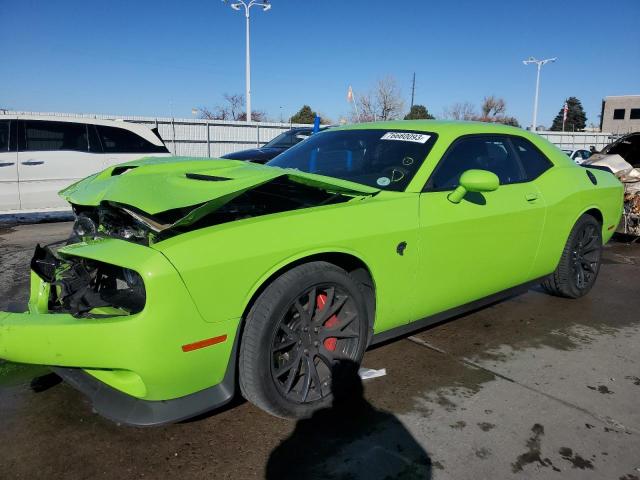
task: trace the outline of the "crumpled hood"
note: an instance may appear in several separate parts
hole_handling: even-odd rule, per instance
[[[174,157],[154,157],[121,164],[86,178],[62,190],[59,195],[72,204],[87,206],[96,206],[105,201],[114,202],[135,207],[140,210],[153,215],[168,210],[198,205],[214,200],[237,196],[247,190],[283,176],[300,183],[324,189],[331,192],[359,195],[371,195],[377,193],[378,189],[340,179],[307,173],[292,169],[284,169],[235,160],[201,159]]]

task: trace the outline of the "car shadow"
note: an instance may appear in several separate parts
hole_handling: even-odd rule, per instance
[[[404,426],[393,414],[375,408],[364,398],[362,381],[358,375],[358,365],[350,361],[343,361],[335,366],[332,372],[332,384],[333,402],[331,407],[317,411],[310,418],[299,420],[292,434],[284,440],[273,450],[267,463],[265,476],[269,480],[300,479],[365,479],[370,480],[390,478],[397,479],[430,479],[432,475],[432,464],[429,456]]]

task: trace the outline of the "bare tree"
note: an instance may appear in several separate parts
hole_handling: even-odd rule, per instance
[[[447,119],[458,120],[464,120],[466,121],[474,119],[477,115],[475,107],[472,103],[467,101],[463,102],[458,102],[453,104],[449,107],[444,108],[443,117]]]
[[[240,116],[244,116],[246,119],[245,106],[245,100],[243,95],[239,94],[224,94],[224,98],[226,102],[226,107],[231,120],[241,120]]]
[[[404,110],[404,101],[395,79],[391,75],[377,81],[374,89],[357,97],[357,101],[359,117],[354,119],[357,121],[363,121],[390,120],[400,118]]]
[[[482,113],[482,117],[490,118],[504,115],[506,108],[506,103],[503,98],[498,98],[493,95],[484,98],[481,108]]]
[[[212,120],[220,120],[220,118],[218,118],[217,113],[213,112],[206,107],[198,107],[197,109],[199,113],[199,118],[203,119]]]
[[[210,110],[204,106],[199,108],[201,118],[213,120],[226,120],[243,121],[246,119],[245,104],[244,96],[240,94],[225,94],[223,96],[224,100],[224,104],[216,106],[214,110]],[[253,121],[265,121],[267,116],[265,112],[259,111],[253,111],[251,116]]]
[[[262,111],[252,110],[251,115],[251,117],[252,121],[261,122],[266,121],[267,117],[266,113]],[[245,121],[246,119],[246,112],[242,111],[235,120],[241,121]]]
[[[484,98],[481,107],[481,114],[478,115],[473,104],[469,102],[455,103],[444,110],[444,117],[449,119],[458,120],[469,120],[493,123],[499,123],[519,127],[520,125],[515,117],[506,116],[506,103],[504,99],[492,95]]]

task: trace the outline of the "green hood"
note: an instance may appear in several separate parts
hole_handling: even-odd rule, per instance
[[[235,160],[201,159],[174,157],[164,158],[146,158],[112,167],[78,182],[61,191],[59,195],[72,204],[87,206],[96,206],[105,201],[132,206],[151,215],[173,209],[212,203],[208,208],[223,204],[246,191],[279,177],[287,176],[290,180],[332,192],[356,195],[372,195],[380,190],[371,187],[330,177],[306,173],[292,169],[284,169]]]

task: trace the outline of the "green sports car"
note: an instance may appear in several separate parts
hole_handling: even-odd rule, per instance
[[[602,243],[609,240],[622,214],[623,185],[610,173],[578,166],[560,150],[537,135],[511,127],[474,122],[400,121],[351,125],[318,133],[264,165],[227,160],[172,158],[145,159],[106,169],[60,192],[77,214],[71,239],[64,245],[38,246],[31,263],[31,287],[28,312],[0,312],[0,359],[46,365],[91,398],[96,412],[124,424],[149,425],[178,421],[218,407],[231,399],[236,391],[261,408],[280,417],[303,417],[331,402],[331,368],[342,360],[359,362],[368,346],[418,329],[540,283],[552,294],[572,298],[583,296],[593,287],[600,267]]]

